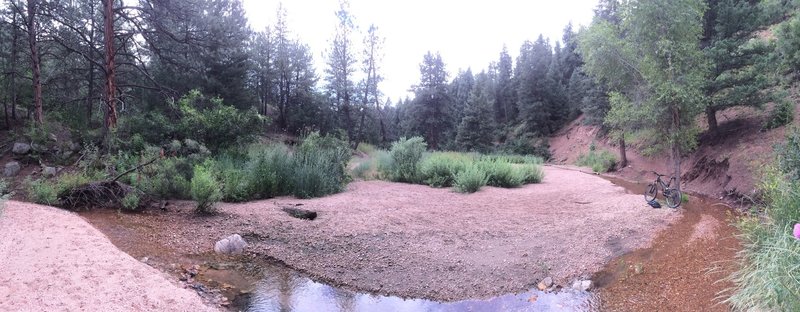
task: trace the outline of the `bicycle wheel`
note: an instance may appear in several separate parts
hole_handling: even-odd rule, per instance
[[[657,186],[654,184],[649,184],[646,189],[644,195],[646,201],[649,202],[655,199],[657,195]]]
[[[679,190],[675,189],[667,189],[664,193],[666,200],[667,205],[671,208],[676,208],[680,206],[682,198],[681,193]]]

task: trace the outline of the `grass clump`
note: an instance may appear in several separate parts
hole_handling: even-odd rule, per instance
[[[544,177],[544,173],[541,166],[535,165],[528,165],[526,166],[520,166],[518,169],[521,173],[524,184],[530,184],[541,183]]]
[[[122,206],[124,209],[133,211],[138,209],[140,203],[140,199],[139,195],[135,192],[129,192],[126,196],[122,198],[121,202]]]
[[[481,187],[486,186],[488,179],[487,174],[478,166],[474,165],[470,165],[456,175],[454,181],[454,186],[456,191],[463,193],[473,193],[479,191]]]
[[[599,173],[603,173],[611,171],[616,166],[617,160],[616,156],[612,153],[608,151],[604,150],[598,152],[597,150],[591,150],[586,154],[581,154],[576,161],[576,165],[581,166],[590,167],[594,172]]]
[[[487,174],[487,185],[498,187],[509,188],[518,187],[523,184],[524,177],[521,171],[517,170],[512,164],[503,160],[482,159],[476,164]]]
[[[196,201],[196,212],[207,214],[215,212],[215,204],[223,198],[222,191],[217,181],[209,169],[204,165],[199,165],[194,168],[194,173],[191,182],[191,195],[193,200]]]
[[[27,188],[26,188],[29,199],[36,203],[44,205],[55,205],[57,201],[58,192],[54,183],[45,179],[39,179],[35,180],[26,180]]]
[[[454,181],[457,174],[464,170],[466,166],[470,161],[469,157],[462,154],[449,152],[437,152],[431,154],[423,159],[419,167],[421,177],[424,183],[433,187],[448,187],[453,186]]]

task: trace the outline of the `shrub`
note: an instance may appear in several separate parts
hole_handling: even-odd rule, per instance
[[[287,147],[283,145],[254,145],[250,147],[249,156],[249,160],[246,165],[246,170],[249,174],[249,187],[252,191],[252,198],[271,198],[288,192],[292,186],[289,183],[294,165],[291,154]]]
[[[201,213],[211,213],[215,212],[215,205],[222,197],[222,192],[217,181],[215,179],[208,168],[203,165],[199,165],[194,168],[194,173],[191,182],[191,193],[192,199],[196,201],[196,212]]]
[[[792,127],[787,133],[783,144],[777,146],[776,149],[778,163],[781,171],[787,174],[790,179],[795,181],[800,179],[800,130],[794,127]]]
[[[370,155],[376,151],[377,149],[375,146],[367,143],[359,143],[356,149],[356,151],[357,151],[364,154]]]
[[[370,158],[366,158],[359,161],[357,165],[352,169],[352,175],[361,179],[366,180],[370,178],[369,174],[373,167],[374,160]]]
[[[8,189],[8,184],[6,180],[0,178],[0,217],[2,217],[5,208],[6,202],[13,194]]]
[[[604,150],[599,152],[595,150],[585,154],[581,154],[577,160],[575,165],[582,166],[586,166],[591,168],[594,172],[599,173],[604,173],[612,170],[616,166],[617,160],[615,155],[608,151]]]
[[[434,187],[447,187],[452,186],[456,175],[465,169],[466,163],[472,161],[462,154],[454,153],[446,153],[438,152],[430,155],[422,160],[419,166],[420,176],[424,183]]]
[[[473,193],[478,191],[483,186],[487,184],[488,178],[486,174],[480,167],[475,165],[472,165],[467,167],[456,175],[454,181],[455,190],[462,193]]]
[[[512,164],[502,161],[493,161],[489,159],[485,159],[478,162],[478,166],[486,173],[487,179],[487,185],[498,187],[509,188],[517,187],[523,184],[524,177],[521,172],[515,169]]]
[[[524,184],[536,183],[540,183],[543,179],[544,175],[542,168],[538,165],[521,165],[518,169],[521,173]]]
[[[422,137],[413,137],[409,139],[402,138],[398,141],[393,143],[390,152],[391,161],[387,169],[386,176],[391,180],[397,182],[420,183],[419,163],[427,147],[427,145]]]
[[[58,193],[55,184],[45,179],[38,179],[36,180],[26,180],[27,187],[27,191],[29,199],[36,203],[46,205],[56,205]]]
[[[344,168],[349,157],[349,150],[344,149],[327,149],[318,147],[299,152],[294,159],[294,171],[292,177],[292,195],[299,198],[303,198],[318,197],[335,193],[342,191],[346,182],[346,176]]]
[[[785,97],[787,96],[783,95],[775,100],[775,106],[773,110],[768,118],[763,125],[763,129],[766,130],[777,128],[781,126],[789,124],[793,121],[795,106],[794,102]]]
[[[133,211],[138,209],[140,201],[140,199],[139,195],[135,192],[129,192],[126,196],[122,198],[121,202],[122,206],[124,209]]]

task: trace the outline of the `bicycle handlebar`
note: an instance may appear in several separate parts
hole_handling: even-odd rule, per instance
[[[667,175],[660,174],[654,171],[650,171],[653,173],[657,175],[658,176],[665,176]]]

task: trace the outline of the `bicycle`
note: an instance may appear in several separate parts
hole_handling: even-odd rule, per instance
[[[652,172],[658,176],[654,183],[648,184],[644,194],[646,201],[650,202],[656,198],[658,194],[658,189],[660,185],[663,195],[666,200],[667,205],[671,208],[677,208],[680,206],[682,198],[681,193],[678,189],[670,188],[670,185],[675,182],[676,178],[672,176],[667,183],[664,183],[661,177],[665,176],[654,171]]]

